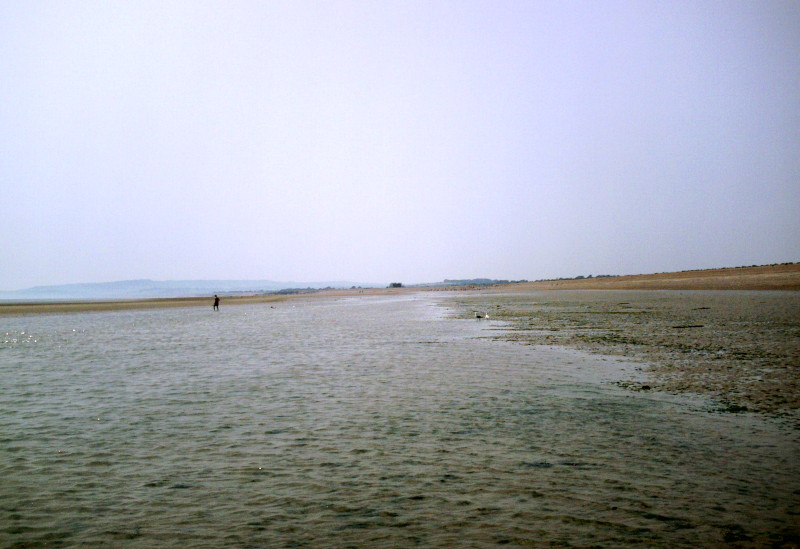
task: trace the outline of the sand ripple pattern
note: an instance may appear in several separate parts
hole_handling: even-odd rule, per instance
[[[629,392],[603,380],[618,378],[631,365],[570,352],[488,340],[490,323],[446,319],[431,298],[405,297],[316,301],[202,310],[175,309],[0,318],[0,546],[103,547],[613,547],[769,546],[796,541],[800,476],[797,434],[759,416],[711,414],[699,400]]]

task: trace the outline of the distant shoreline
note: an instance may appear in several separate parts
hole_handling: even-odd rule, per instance
[[[767,290],[794,291],[800,290],[800,263],[778,265],[704,270],[549,281],[514,283],[485,286],[448,286],[321,290],[317,292],[292,295],[223,296],[221,307],[245,304],[272,303],[294,299],[315,299],[323,297],[351,297],[377,295],[395,295],[426,292],[447,291],[524,292],[547,290]],[[131,300],[75,301],[40,301],[0,303],[0,315],[56,314],[63,313],[132,310],[177,307],[213,307],[213,294],[206,297],[160,298]]]
[[[36,302],[38,301],[0,303],[0,315],[52,314],[57,313],[92,312],[147,309],[179,307],[195,307],[206,306],[211,309],[213,302],[213,297],[163,298],[128,300],[67,301],[49,302]],[[244,304],[276,302],[286,300],[290,296],[280,295],[266,295],[264,296],[242,296],[223,298],[222,304]]]
[[[527,284],[532,288],[543,289],[579,288],[594,289],[709,290],[800,290],[800,262],[774,265],[698,270],[664,273],[618,276],[614,277],[561,281],[535,282]]]
[[[800,262],[774,265],[698,270],[664,273],[610,276],[514,283],[489,286],[449,287],[436,287],[429,290],[462,290],[466,288],[479,290],[521,292],[540,290],[722,290],[800,290]]]

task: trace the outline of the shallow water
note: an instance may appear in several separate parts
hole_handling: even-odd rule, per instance
[[[704,401],[623,390],[609,381],[633,374],[634,365],[563,350],[524,346],[489,339],[494,323],[447,319],[433,298],[407,297],[300,302],[223,308],[219,313],[195,308],[1,318],[0,323],[0,546],[245,547],[314,547],[653,546],[658,547],[761,546],[798,540],[800,473],[797,433],[766,417],[712,413]]]

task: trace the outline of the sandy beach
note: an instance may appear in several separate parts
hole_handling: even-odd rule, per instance
[[[128,300],[44,302],[20,302],[0,303],[0,315],[52,314],[84,312],[90,312],[183,307],[205,307],[212,308],[213,301],[213,297],[198,297]],[[297,296],[273,295],[265,295],[263,296],[245,296],[223,297],[222,302],[223,306],[232,305],[240,305],[277,302],[292,298]]]
[[[598,277],[527,282],[497,285],[489,288],[482,286],[458,287],[439,287],[430,289],[440,291],[473,289],[522,292],[533,290],[699,290],[800,290],[800,262],[770,265],[684,271],[676,272]]]
[[[213,295],[206,297],[163,298],[128,300],[62,301],[27,301],[0,303],[0,315],[60,314],[65,313],[115,311],[120,310],[152,309],[182,307],[206,307],[211,309],[214,301]],[[388,295],[408,292],[410,289],[372,289],[346,290],[328,290],[309,293],[221,296],[221,307],[257,304],[263,304],[302,299],[334,298],[348,296]]]
[[[522,287],[530,289],[591,289],[696,290],[800,290],[800,262],[772,265],[684,271],[679,272],[603,277],[597,277],[563,281],[546,281],[521,284]]]

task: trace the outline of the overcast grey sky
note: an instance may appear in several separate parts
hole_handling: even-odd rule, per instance
[[[391,1],[181,2],[0,2],[0,188],[2,192],[0,289],[139,278],[400,281],[408,283],[472,277],[530,279],[587,274],[624,274],[800,260],[800,1]]]

